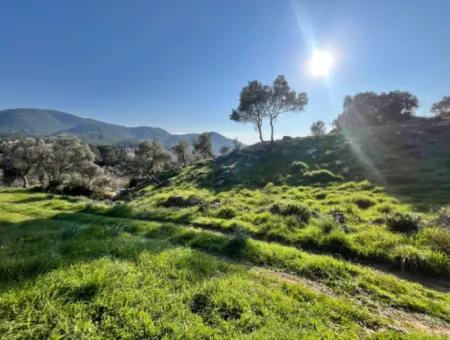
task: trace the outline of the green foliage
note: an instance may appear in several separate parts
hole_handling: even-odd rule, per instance
[[[369,198],[371,197],[358,196],[356,197],[354,197],[352,201],[361,209],[367,209],[377,204],[376,203],[373,199]]]
[[[413,214],[408,214],[397,213],[387,216],[386,221],[386,225],[388,229],[394,232],[411,233],[417,232],[420,227],[420,216]]]
[[[236,213],[234,209],[230,207],[223,207],[225,208],[221,208],[217,213],[217,217],[225,219],[231,219],[235,217],[236,215]]]
[[[259,229],[242,220],[252,209],[269,218],[268,222],[281,223],[287,217],[256,211],[276,197],[301,194],[305,203],[314,204],[315,188],[270,187],[271,194],[250,190],[217,194],[223,208],[230,202],[242,205],[232,222],[222,221],[231,235],[221,233],[218,224],[214,232],[166,221],[143,221],[142,206],[155,208],[162,195],[168,197],[174,188],[160,188],[134,201],[126,216],[107,217],[108,205],[79,199],[67,200],[55,194],[50,200],[44,194],[13,190],[0,191],[0,257],[0,332],[5,338],[23,337],[52,338],[137,338],[191,337],[234,338],[245,336],[256,338],[277,338],[281,332],[289,338],[320,337],[361,338],[394,326],[394,321],[379,316],[378,311],[385,307],[406,309],[426,314],[427,319],[440,317],[442,323],[450,320],[448,295],[340,258],[341,254],[348,256],[356,249],[359,241],[338,229],[322,234],[315,217],[309,218],[312,225],[294,232],[308,234],[337,256],[318,255],[276,242],[256,241],[253,236]],[[405,271],[434,272],[448,270],[448,257],[420,243],[417,236],[417,254],[411,249],[397,248],[393,254],[404,257]],[[193,208],[173,209],[157,208],[158,219],[188,211],[195,214],[210,214]],[[385,234],[400,243],[407,239],[383,229],[373,231],[372,238],[378,242]],[[82,231],[74,237],[60,238],[65,227],[72,223],[81,226]],[[208,191],[192,189],[185,189],[205,200],[210,200]],[[335,186],[327,189],[330,197],[343,191]],[[322,202],[314,208],[329,211],[328,203]],[[357,211],[364,218],[378,211]],[[363,185],[354,184],[351,190],[359,190]],[[347,215],[348,223],[356,223]],[[288,229],[279,229],[284,232],[293,232]],[[148,218],[156,218],[148,212]]]
[[[318,183],[325,184],[333,182],[338,182],[342,181],[342,177],[337,175],[330,171],[325,169],[319,169],[321,170],[316,170],[308,171],[303,174],[303,177],[307,184],[308,183]]]
[[[271,213],[280,215],[285,216],[295,216],[299,220],[304,223],[308,222],[311,216],[311,212],[309,208],[307,206],[298,204],[284,204],[276,203],[271,206],[270,211]]]
[[[302,174],[307,171],[309,170],[309,166],[305,163],[301,161],[293,161],[290,166],[290,170],[292,174]]]
[[[317,224],[323,233],[327,234],[334,230],[340,230],[342,229],[338,221],[332,216],[324,216],[319,219]]]

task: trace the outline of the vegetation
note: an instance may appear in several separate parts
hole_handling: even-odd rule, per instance
[[[436,103],[434,103],[431,109],[431,112],[442,118],[450,118],[450,96],[444,96],[442,100]]]
[[[325,124],[324,122],[319,120],[319,121],[314,122],[311,126],[311,135],[316,136],[322,136],[326,134],[326,129]]]
[[[392,92],[378,94],[374,92],[365,92],[359,93],[354,96],[348,96],[344,98],[343,111],[337,118],[335,122],[335,126],[340,129],[347,128],[352,128],[364,126],[382,125],[388,123],[405,121],[413,116],[415,110],[418,106],[418,101],[417,97],[408,92],[402,91],[390,91]]]
[[[281,75],[276,78],[271,86],[263,85],[258,80],[250,81],[241,91],[240,96],[240,100],[238,108],[233,110],[230,119],[237,122],[253,124],[258,132],[261,143],[264,143],[262,132],[262,127],[265,119],[268,119],[271,131],[271,142],[274,143],[274,126],[276,121],[281,114],[287,112],[298,112],[302,111],[308,102],[307,94],[303,92],[297,94],[289,85],[284,76]]]
[[[270,87],[251,81],[241,94],[241,105],[233,114],[238,121],[259,122],[268,119],[272,129],[272,143],[243,147],[236,141],[234,149],[220,148],[221,156],[214,158],[211,133],[200,134],[191,145],[182,140],[168,151],[157,141],[143,141],[135,146],[88,146],[77,139],[56,137],[34,138],[8,138],[0,144],[0,166],[3,184],[13,186],[18,183],[25,188],[0,188],[0,332],[4,338],[267,338],[379,338],[433,338],[450,336],[450,230],[449,125],[445,119],[411,119],[415,104],[414,97],[402,92],[357,95],[349,99],[343,115],[346,126],[328,134],[323,133],[324,124],[315,124],[311,137],[273,141],[273,124],[281,112],[301,109],[306,103],[306,95],[292,92],[282,76]],[[107,199],[100,193],[120,187],[125,189]],[[354,124],[357,111],[364,112],[366,124]]]
[[[429,334],[444,335],[450,316],[448,295],[396,277],[325,255],[314,255],[292,247],[256,241],[241,229],[234,228],[230,236],[174,224],[103,216],[91,213],[98,208],[84,198],[75,199],[17,190],[3,190],[0,196],[2,243],[0,252],[4,261],[0,264],[1,286],[0,305],[1,333],[7,337],[127,337],[225,336],[277,337],[280,332],[289,337],[318,336],[367,337],[371,334],[395,336],[399,332],[424,332],[423,324]],[[409,310],[424,313],[429,316],[408,324]],[[286,271],[296,275],[283,274],[279,271]]]

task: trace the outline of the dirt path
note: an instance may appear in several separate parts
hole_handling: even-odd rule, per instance
[[[442,320],[425,314],[413,312],[381,305],[373,301],[374,305],[366,307],[374,313],[386,318],[392,322],[392,329],[407,333],[410,332],[422,332],[434,336],[439,336],[450,337],[450,323],[446,322]],[[279,271],[255,266],[251,268],[251,272],[260,275],[267,275],[275,278],[281,281],[293,284],[299,284],[313,291],[332,297],[342,297],[350,299],[358,305],[363,303],[355,297],[340,295],[322,283],[305,278]]]

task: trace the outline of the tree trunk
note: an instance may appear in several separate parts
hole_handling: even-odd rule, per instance
[[[270,119],[271,135],[271,143],[275,142],[274,141],[274,130],[273,119]]]
[[[259,138],[262,144],[263,142],[264,144],[264,140],[262,134],[261,125],[258,125],[257,128],[259,134]]]
[[[21,177],[23,181],[23,186],[24,188],[28,188],[29,187],[29,183],[26,175],[25,175],[21,176]]]
[[[150,177],[157,185],[161,185],[161,181],[152,173],[150,173]]]

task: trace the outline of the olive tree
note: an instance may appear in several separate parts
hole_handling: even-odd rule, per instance
[[[4,176],[8,177],[11,182],[15,180],[15,178],[20,178],[23,182],[23,187],[27,188],[30,184],[30,178],[40,172],[44,162],[48,155],[48,148],[43,139],[30,138],[26,138],[11,140],[7,140],[0,143],[0,152],[2,155],[0,163]]]
[[[264,143],[262,128],[264,120],[267,119],[269,122],[271,134],[270,139],[272,143],[274,140],[274,127],[275,123],[281,114],[288,112],[301,112],[308,103],[308,95],[304,92],[298,93],[291,89],[284,76],[280,75],[273,82],[271,86],[261,84],[258,80],[251,81],[241,90],[239,104],[238,108],[233,110],[230,116],[230,120],[243,123],[252,123],[258,132],[260,141]]]
[[[314,136],[320,136],[325,135],[326,131],[325,124],[324,122],[319,120],[311,124],[311,134]]]
[[[135,155],[133,163],[134,174],[139,177],[150,178],[159,184],[160,182],[157,177],[160,172],[170,163],[171,157],[168,151],[161,145],[159,141],[154,140],[152,141],[145,141],[140,143],[137,147],[135,151]]]
[[[192,154],[189,147],[189,143],[188,142],[184,140],[180,140],[176,145],[171,148],[172,151],[177,159],[177,163],[180,165],[185,166],[189,164],[192,160]]]
[[[450,96],[444,96],[442,100],[438,102],[433,104],[431,111],[437,115],[438,116],[444,118],[450,118]]]
[[[211,137],[211,133],[203,133],[198,136],[196,140],[193,141],[193,145],[194,153],[198,158],[209,158],[213,157],[212,144]]]

